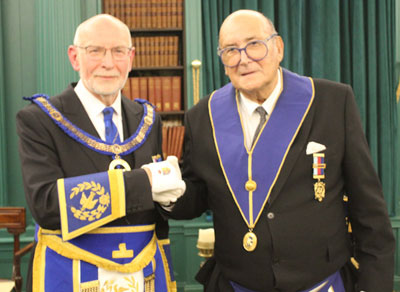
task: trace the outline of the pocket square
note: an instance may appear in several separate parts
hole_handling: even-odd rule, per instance
[[[306,154],[309,155],[311,154],[320,152],[326,150],[326,146],[322,144],[315,142],[309,142],[306,149]]]

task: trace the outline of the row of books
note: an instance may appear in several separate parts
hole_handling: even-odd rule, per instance
[[[182,80],[181,76],[153,76],[149,77],[129,77],[122,91],[125,96],[133,100],[139,98],[147,100],[151,103],[156,106],[156,111],[161,111],[165,112],[172,111],[178,111],[182,110],[182,105],[181,98],[182,94],[181,89]]]
[[[130,29],[155,28],[183,28],[183,0],[104,0],[103,3],[104,12],[112,15],[118,18],[122,21],[127,24]]]
[[[153,36],[151,37],[133,37],[132,40],[133,45],[135,48],[135,57],[133,63],[133,68],[142,67],[158,67],[179,66],[179,36]]]
[[[167,156],[173,155],[180,159],[182,158],[182,152],[184,136],[184,130],[185,132],[184,126],[165,126],[165,124],[162,128],[162,132],[163,140],[162,149],[164,158],[165,160]]]

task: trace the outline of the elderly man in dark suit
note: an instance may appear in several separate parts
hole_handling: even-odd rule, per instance
[[[72,84],[62,93],[52,98],[36,95],[31,98],[32,103],[17,114],[17,128],[20,139],[19,148],[27,202],[37,225],[36,244],[30,270],[34,277],[28,280],[27,291],[132,291],[177,291],[169,261],[168,224],[155,210],[151,192],[152,188],[145,171],[139,166],[157,160],[161,150],[161,122],[152,105],[142,101],[134,102],[122,96],[121,91],[131,69],[135,51],[132,46],[130,32],[127,26],[113,16],[103,14],[95,16],[82,23],[77,29],[73,45],[68,48],[68,55],[73,68],[81,74],[78,84]],[[161,165],[172,170],[166,175],[170,181],[180,180],[177,160],[170,159]]]
[[[185,121],[185,149],[183,165],[183,177],[186,184],[186,192],[165,214],[176,219],[194,218],[208,209],[212,210],[215,233],[215,255],[205,263],[196,278],[205,285],[205,291],[261,291],[270,292],[319,291],[323,292],[342,291],[392,292],[393,283],[395,243],[380,183],[371,160],[352,90],[349,86],[325,80],[302,77],[279,66],[284,54],[284,44],[270,20],[257,11],[239,10],[228,16],[221,26],[218,53],[231,82],[204,99],[187,113]],[[346,209],[343,203],[344,194],[348,197],[348,216],[353,231],[351,240],[346,223]]]

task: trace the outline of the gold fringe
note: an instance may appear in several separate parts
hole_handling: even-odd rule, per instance
[[[144,292],[155,292],[155,277],[154,273],[144,279]]]
[[[124,273],[133,273],[141,270],[151,262],[156,252],[157,246],[155,233],[154,232],[153,237],[147,245],[130,263],[124,264],[118,264],[110,260],[102,258],[94,254],[75,246],[68,242],[64,242],[57,236],[40,234],[39,241],[46,247],[48,247],[63,256],[70,259],[78,259],[87,262],[104,269],[116,271]]]
[[[45,270],[46,252],[47,247],[44,245],[39,241],[37,244],[34,255],[33,268],[33,278],[32,291],[35,292],[44,292],[45,290],[45,277],[44,272]],[[39,230],[38,235],[39,237],[41,232],[39,228]]]
[[[161,239],[163,240],[158,240],[157,239],[160,252],[164,267],[164,273],[166,277],[168,292],[176,292],[177,290],[176,281],[172,281],[171,277],[169,264],[165,253],[164,246],[165,245],[170,245],[170,240],[168,239]]]
[[[97,280],[95,280],[93,281],[81,283],[80,288],[80,292],[99,292],[99,281]]]

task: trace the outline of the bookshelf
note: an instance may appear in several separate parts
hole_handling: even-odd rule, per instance
[[[135,47],[135,56],[132,70],[129,74],[129,78],[123,90],[123,94],[132,100],[136,98],[146,99],[156,106],[156,111],[161,115],[163,122],[163,156],[174,155],[181,159],[183,139],[183,116],[187,108],[186,67],[184,66],[186,57],[186,47],[184,18],[185,0],[103,0],[103,11],[116,17],[128,25],[131,32],[133,46]]]

